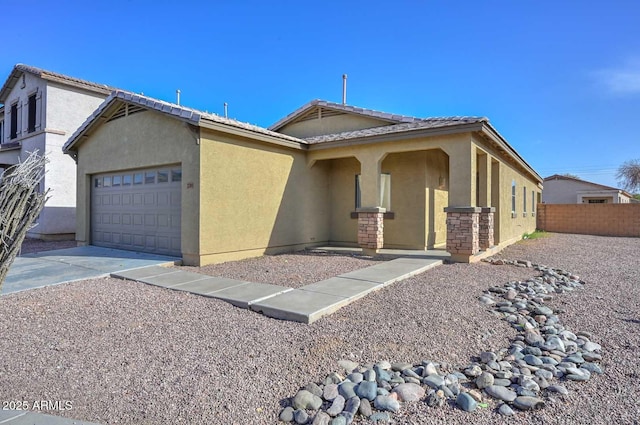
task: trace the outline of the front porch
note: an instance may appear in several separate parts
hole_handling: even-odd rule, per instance
[[[500,164],[489,154],[478,147],[468,134],[465,138],[458,135],[414,140],[407,140],[363,146],[352,146],[310,151],[309,165],[322,164],[330,170],[330,230],[329,245],[358,247],[366,255],[377,255],[397,249],[405,253],[411,251],[424,254],[435,248],[446,248],[447,260],[470,263],[495,251],[496,206],[500,202],[499,185],[493,180],[499,178]]]

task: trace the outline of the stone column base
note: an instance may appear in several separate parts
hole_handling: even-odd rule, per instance
[[[358,217],[358,244],[362,247],[364,255],[375,255],[383,246],[384,241],[383,218],[384,213],[386,210],[384,208],[374,207],[357,209]]]
[[[444,209],[447,214],[447,238],[446,249],[452,255],[452,259],[468,256],[472,256],[476,254],[480,251],[479,242],[479,218],[481,207],[448,207]]]
[[[481,250],[487,250],[495,245],[494,238],[494,219],[495,207],[482,207],[480,212],[479,221],[479,246]]]

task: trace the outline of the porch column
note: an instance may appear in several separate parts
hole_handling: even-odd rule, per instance
[[[494,219],[495,207],[483,207],[480,212],[479,221],[479,248],[482,250],[486,250],[494,246]]]
[[[471,140],[461,140],[446,147],[446,151],[449,156],[450,183],[449,192],[449,206],[443,210],[447,213],[447,236],[446,249],[450,253],[452,261],[463,262],[470,262],[472,257],[480,251],[479,236],[479,219],[481,208],[477,206],[477,199],[478,195],[476,191],[478,161],[476,147]]]
[[[477,157],[477,164],[478,182],[479,186],[477,190],[478,195],[477,204],[478,206],[487,207],[491,205],[491,185],[492,177],[491,159],[490,155],[484,153],[477,149],[478,154]]]
[[[359,154],[357,157],[361,165],[360,184],[360,206],[357,210],[358,216],[358,243],[362,248],[364,254],[369,255],[374,255],[383,247],[384,241],[384,216],[385,209],[381,207],[380,191],[381,185],[381,166],[382,160],[386,154],[373,151]]]
[[[383,247],[384,241],[383,216],[385,211],[385,208],[376,207],[371,207],[367,208],[358,208],[358,243],[362,248],[364,255],[374,255]]]
[[[446,249],[451,255],[453,261],[469,262],[469,258],[480,251],[479,236],[479,219],[481,207],[448,207],[444,209],[447,214],[447,238]]]

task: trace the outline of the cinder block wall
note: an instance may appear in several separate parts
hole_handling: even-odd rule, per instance
[[[613,236],[640,237],[640,204],[538,204],[537,215],[537,228],[550,232]]]

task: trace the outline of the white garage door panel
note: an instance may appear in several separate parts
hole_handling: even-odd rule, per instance
[[[168,167],[101,174],[92,177],[91,215],[91,224],[92,244],[100,246],[179,256],[181,252],[181,171],[179,167]]]

